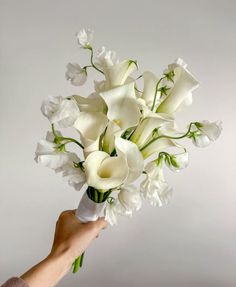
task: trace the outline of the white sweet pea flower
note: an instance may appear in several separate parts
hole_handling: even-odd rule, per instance
[[[52,133],[53,132],[48,132],[46,138],[39,141],[35,153],[35,160],[36,162],[41,164],[54,170],[58,170],[59,169],[64,165],[68,163],[73,159],[74,155],[73,153],[67,152],[59,145],[55,143],[54,142],[54,137]],[[60,137],[60,134],[57,130],[57,133]]]
[[[194,124],[196,129],[192,134],[190,137],[191,137],[194,144],[195,145],[198,147],[204,147],[208,146],[211,142],[216,140],[220,135],[222,130],[222,123],[221,121],[211,122],[204,120],[206,121],[198,122],[197,122]]]
[[[85,147],[84,152],[86,156],[89,153],[94,151],[99,150],[99,138],[100,136],[104,131],[107,125],[108,121],[108,120],[105,114],[98,112],[80,112],[79,116],[78,116],[76,122],[75,120],[74,126],[79,132],[81,136],[81,140],[84,147]]]
[[[122,188],[121,189],[118,195],[118,199],[123,209],[123,214],[121,215],[132,215],[132,212],[140,209],[142,205],[142,200],[140,192],[137,188],[136,186],[130,184]],[[119,212],[122,213],[122,209],[120,209]]]
[[[164,114],[159,114],[150,112],[149,115],[141,120],[131,137],[131,141],[132,141],[140,148],[144,146],[146,144],[153,138],[157,136],[158,131],[165,126],[168,125],[174,121],[174,119],[168,115]]]
[[[148,200],[149,201],[151,205],[156,206],[160,206],[159,207],[168,203],[169,203],[170,198],[172,195],[172,189],[165,180],[164,177],[161,163],[157,164],[156,162],[152,161],[147,164],[145,168],[146,174],[146,178],[141,184],[141,192],[144,198]]]
[[[137,125],[141,116],[141,115],[136,98],[134,88],[134,82],[128,84],[114,88],[110,90],[100,93],[100,95],[104,100],[108,108],[107,116],[109,120],[114,121],[123,130]]]
[[[58,124],[59,127],[64,128],[72,126],[77,118],[79,114],[79,109],[76,103],[73,99],[74,98],[64,98],[60,96],[49,96],[48,99],[43,101],[41,108],[41,112],[42,112],[44,116],[48,118],[51,124]]]
[[[86,49],[87,48],[91,48],[91,44],[93,37],[93,33],[94,33],[91,29],[87,28],[89,29],[83,29],[79,32],[76,35],[78,42],[78,43],[81,47]]]
[[[106,67],[112,66],[119,63],[119,59],[118,61],[116,53],[115,51],[107,50],[103,45],[102,48],[98,50],[98,53],[96,59],[96,66],[102,70]]]
[[[144,164],[142,155],[138,148],[134,143],[124,139],[117,137],[115,140],[115,146],[118,157],[125,157],[126,159],[129,170],[128,173],[125,183],[127,184],[132,182],[136,180],[142,173]]]
[[[129,76],[133,71],[137,69],[137,65],[136,61],[130,60],[125,60],[123,61],[118,63],[111,66],[105,66],[104,68],[104,72],[106,80],[110,89],[113,88],[117,86],[124,85]]]
[[[118,216],[120,215],[119,211],[121,206],[119,201],[117,200],[119,199],[113,199],[112,202],[108,202],[106,205],[105,212],[105,219],[111,226],[116,225],[117,225],[118,221]]]
[[[165,162],[168,168],[173,171],[176,172],[178,172],[183,169],[187,167],[189,162],[188,152],[182,152],[184,153],[176,154],[170,154],[165,156]]]
[[[172,88],[168,91],[167,95],[157,108],[157,112],[166,113],[171,114],[175,112],[180,108],[182,104],[186,104],[187,102],[191,103],[192,91],[196,89],[198,87],[199,83],[194,77],[186,68],[187,65],[184,63],[182,59],[177,59],[177,61],[168,67],[170,71],[174,71],[175,76],[174,77],[174,84]]]
[[[79,191],[82,188],[86,181],[85,174],[82,170],[81,167],[75,167],[75,163],[81,162],[80,161],[80,160],[77,156],[73,158],[73,161],[71,161],[62,166],[58,171],[63,173],[62,174],[62,175],[65,181],[67,181],[70,186],[74,187],[74,189]]]
[[[75,63],[68,63],[67,66],[67,70],[65,74],[66,79],[70,81],[72,85],[76,86],[80,86],[84,84],[86,82],[87,78],[87,73],[85,69],[81,68],[79,64]]]
[[[101,151],[94,151],[88,155],[84,163],[84,168],[87,182],[88,186],[90,186],[103,192],[112,188],[116,188],[124,183],[127,177],[129,168],[128,167],[127,162],[125,158],[121,156],[114,157],[110,157],[110,155],[105,152]]]

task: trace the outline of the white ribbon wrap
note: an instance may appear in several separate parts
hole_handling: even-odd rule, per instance
[[[80,201],[79,205],[76,211],[76,215],[79,220],[84,223],[91,221],[96,221],[99,217],[103,211],[106,205],[106,202],[98,203],[96,203],[89,198],[87,194],[87,192],[85,192],[82,197]]]

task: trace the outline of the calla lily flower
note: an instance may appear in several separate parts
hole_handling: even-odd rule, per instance
[[[94,32],[90,29],[89,28],[87,29],[83,29],[79,32],[76,35],[78,42],[79,46],[86,49],[91,48],[91,44],[93,37]]]
[[[185,103],[191,99],[192,91],[196,89],[198,87],[199,83],[194,77],[186,68],[186,64],[184,63],[183,63],[182,59],[178,59],[174,64],[169,65],[169,70],[173,70],[175,75],[174,78],[174,84],[163,101],[160,104],[157,109],[157,112],[172,114],[180,108],[181,104]]]
[[[148,116],[142,120],[141,121],[135,130],[131,137],[131,141],[135,143],[139,148],[143,147],[144,145],[154,137],[160,128],[173,122],[174,119],[168,115],[164,114],[160,114],[152,113],[150,112]]]
[[[104,101],[98,93],[93,93],[88,96],[89,97],[85,97],[78,95],[74,95],[73,97],[75,100],[81,112],[97,112],[106,113],[107,108],[105,103]]]
[[[94,151],[99,149],[99,138],[100,136],[104,131],[107,125],[108,121],[107,117],[103,113],[97,112],[80,112],[79,117],[78,115],[77,119],[74,124],[74,127],[79,131],[81,138],[82,143],[85,148],[84,151],[87,155],[89,151],[90,152]]]
[[[96,151],[89,154],[86,159],[84,163],[84,168],[86,176],[87,183],[88,185],[97,189],[101,192],[104,192],[110,189],[115,188],[123,184],[127,177],[129,169],[125,158],[121,156],[115,157],[110,157],[110,155],[105,152],[101,151]]]
[[[145,168],[146,174],[146,178],[141,184],[141,192],[144,198],[148,200],[149,201],[151,205],[160,207],[168,203],[172,195],[172,189],[166,181],[165,181],[162,168],[162,164],[157,164],[156,162],[152,161],[147,164]]]
[[[146,105],[150,107],[153,104],[154,98],[156,91],[156,87],[158,80],[158,79],[156,76],[156,75],[149,71],[145,71],[147,72],[144,72],[142,76],[143,76],[144,84],[143,92],[141,98],[145,100]],[[158,97],[157,96],[156,102],[158,101]],[[160,93],[158,93],[158,94],[160,98]]]
[[[134,143],[124,139],[117,137],[115,140],[115,144],[116,150],[118,157],[121,156],[125,157],[127,161],[127,164],[129,168],[128,175],[125,182],[126,184],[130,183],[134,181],[142,174],[143,170],[144,163],[143,161],[143,157],[137,146]]]
[[[85,69],[81,68],[79,64],[73,63],[74,64],[70,63],[67,66],[67,70],[65,75],[67,80],[69,80],[70,81],[72,85],[76,86],[80,86],[84,84],[86,82],[87,78],[87,73]]]
[[[115,138],[117,135],[117,137],[121,135],[122,134],[122,130],[121,129],[115,122],[111,121],[110,120],[107,126],[105,134],[103,140],[103,150],[108,153],[111,154],[115,148]]]
[[[152,154],[161,152],[162,151],[168,148],[172,147],[176,147],[176,143],[170,139],[166,138],[161,138],[154,141],[148,145],[141,151],[143,156],[145,159],[152,155]]]
[[[58,124],[59,127],[64,128],[72,126],[77,118],[79,114],[79,109],[75,101],[71,98],[64,98],[60,96],[49,96],[47,100],[44,100],[41,107],[41,111],[49,120],[51,124]]]
[[[121,62],[113,65],[104,67],[104,72],[106,80],[110,89],[115,87],[118,86],[125,84],[126,81],[129,76],[133,71],[137,69],[137,65],[136,61],[130,60],[125,60]]]
[[[122,130],[132,127],[138,124],[141,115],[135,95],[134,86],[134,82],[128,84],[114,88],[110,90],[100,93],[100,95],[106,103],[108,108],[107,116],[109,120],[114,121],[118,125],[119,125]]]

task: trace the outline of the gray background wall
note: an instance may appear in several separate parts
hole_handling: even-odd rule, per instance
[[[62,210],[76,207],[81,195],[70,188],[61,178],[42,166],[37,166],[33,160],[36,142],[45,135],[48,124],[39,111],[41,102],[48,94],[69,95],[76,92],[86,96],[91,89],[92,81],[80,89],[71,86],[64,78],[65,66],[70,60],[85,64],[87,57],[86,52],[79,50],[74,35],[82,27],[94,28],[97,47],[104,45],[117,51],[120,58],[138,59],[141,71],[148,69],[159,73],[178,56],[182,56],[201,83],[201,87],[194,93],[194,105],[178,115],[178,122],[183,128],[189,121],[205,119],[214,120],[221,119],[224,124],[224,130],[221,138],[207,149],[197,149],[187,142],[191,160],[188,169],[178,174],[167,173],[168,180],[174,187],[175,192],[170,206],[159,209],[150,207],[147,203],[131,220],[121,219],[118,227],[107,229],[93,244],[86,253],[85,266],[79,275],[69,275],[63,279],[59,286],[173,286],[189,287],[198,286],[236,286],[235,266],[236,262],[235,238],[236,234],[235,209],[236,202],[235,133],[235,58],[236,42],[235,1],[183,1],[104,1],[52,1],[0,0],[0,168],[0,282],[12,275],[20,275],[28,268],[46,256],[50,249],[56,218]]]

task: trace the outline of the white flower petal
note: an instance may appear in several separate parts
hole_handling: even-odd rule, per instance
[[[159,207],[165,204],[168,204],[170,199],[172,195],[172,189],[165,180],[163,174],[162,167],[161,165],[157,166],[155,162],[149,162],[145,168],[146,173],[147,172],[145,180],[141,183],[141,190],[143,197],[149,201],[151,205],[155,206],[159,206]]]
[[[79,32],[76,35],[78,42],[78,43],[81,47],[86,48],[91,46],[91,42],[93,38],[93,32],[92,30],[88,28],[89,29],[83,29]]]
[[[83,112],[98,112],[105,113],[106,111],[106,105],[104,101],[98,93],[93,93],[87,97],[83,97],[79,95],[74,95],[73,97],[76,101],[80,111]]]
[[[80,86],[84,84],[86,82],[87,78],[87,74],[86,70],[81,68],[79,64],[73,63],[74,64],[70,63],[67,66],[67,70],[65,75],[66,77],[66,79],[70,81],[72,85],[76,86]]]
[[[169,70],[174,70],[175,75],[174,78],[174,83],[173,87],[169,90],[168,94],[158,107],[156,112],[159,112],[171,114],[178,110],[178,109],[182,103],[186,100],[186,98],[191,96],[192,91],[198,87],[199,83],[194,77],[186,68],[186,64],[182,62],[180,58],[176,63],[169,65]]]
[[[177,172],[187,167],[189,162],[188,153],[189,152],[182,152],[184,153],[176,154],[171,154],[169,158],[165,160],[166,165],[170,168],[169,169],[175,172]]]
[[[122,131],[120,127],[114,122],[113,121],[109,121],[105,134],[105,135],[103,139],[103,150],[108,153],[111,154],[115,147],[115,138],[116,136],[120,136],[122,133]]]
[[[83,138],[92,141],[96,141],[101,134],[102,134],[106,127],[108,121],[107,117],[103,113],[97,112],[80,112],[79,116],[77,118],[76,123],[75,121],[74,126],[79,132]]]
[[[122,188],[121,189],[118,195],[118,200],[119,198],[120,203],[124,209],[124,213],[131,213],[140,209],[142,205],[142,201],[140,192],[135,185],[128,185]]]
[[[143,73],[144,86],[143,90],[142,97],[145,101],[147,106],[151,106],[153,103],[154,98],[156,89],[156,87],[158,80],[156,76],[156,75],[149,71],[147,71]]]
[[[96,59],[96,66],[101,69],[104,70],[105,67],[113,66],[114,65],[119,63],[117,62],[119,62],[117,58],[116,53],[115,51],[108,50],[103,46],[98,52]]]
[[[113,121],[121,127],[121,129],[126,129],[134,126],[138,124],[141,114],[139,110],[138,104],[136,100],[134,89],[134,82],[129,84],[125,85],[100,93],[101,96],[107,104],[108,110],[107,116],[109,120]]]
[[[143,161],[143,157],[137,146],[134,143],[124,139],[118,137],[115,139],[115,143],[116,151],[118,156],[122,156],[126,158],[129,170],[128,172],[128,176],[126,180],[126,183],[130,183],[137,179],[142,173],[143,171],[144,162]]]
[[[51,124],[57,124],[62,128],[69,127],[73,125],[75,121],[79,114],[79,109],[75,101],[71,98],[63,98],[59,96],[58,97],[50,96],[49,96],[47,100],[43,101],[41,108],[42,113],[48,118]]]
[[[120,186],[125,180],[127,176],[128,172],[128,168],[127,163],[124,157],[111,157],[106,153],[102,151],[96,151],[89,154],[85,161],[84,165],[87,182],[88,185],[100,190],[106,190]]]
[[[148,146],[141,151],[143,156],[145,159],[155,153],[158,153],[165,150],[166,149],[170,147],[176,147],[176,144],[171,140],[167,138],[161,138],[157,140],[148,145]]]
[[[205,120],[205,121],[200,122],[201,126],[202,125],[199,129],[201,132],[208,136],[208,137],[211,141],[215,141],[220,135],[222,130],[222,123],[221,121],[211,122]]]
[[[154,129],[158,129],[167,125],[168,124],[173,122],[173,118],[168,115],[164,114],[162,114],[150,113],[149,115],[140,122],[138,126],[135,130],[131,137],[131,141],[132,141],[137,144],[138,147],[140,148],[146,144],[152,137],[152,132],[153,134]]]
[[[137,69],[137,63],[131,60],[125,60],[119,63],[111,66],[106,66],[104,69],[105,78],[109,84],[109,88],[111,88],[125,84],[126,81],[129,75],[136,69]]]

